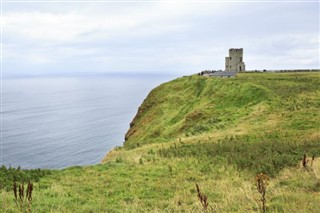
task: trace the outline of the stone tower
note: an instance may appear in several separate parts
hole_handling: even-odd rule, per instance
[[[238,49],[232,48],[233,49],[229,49],[229,57],[225,57],[225,71],[236,71],[238,72],[245,71],[245,65],[243,61],[243,50],[242,48]]]

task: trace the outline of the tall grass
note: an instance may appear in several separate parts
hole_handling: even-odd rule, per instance
[[[185,144],[180,144],[178,148],[171,146],[168,148],[159,149],[159,155],[168,158],[178,157],[176,158],[194,157],[198,157],[206,161],[214,164],[223,161],[227,164],[235,165],[238,170],[247,170],[253,173],[251,174],[265,173],[275,177],[283,168],[295,166],[302,160],[303,153],[307,153],[310,155],[320,156],[319,141],[318,139],[305,141],[293,139],[289,141],[282,140],[283,138],[278,139],[268,138],[271,136],[259,138],[257,142],[252,141],[257,137],[240,136],[236,138],[232,137],[223,139],[218,142],[213,142],[209,141],[205,143]]]

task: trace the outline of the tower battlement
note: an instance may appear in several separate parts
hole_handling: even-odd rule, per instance
[[[230,50],[229,48],[229,55],[232,54],[236,53],[243,54],[243,48],[238,48],[240,49],[235,48],[231,48]]]

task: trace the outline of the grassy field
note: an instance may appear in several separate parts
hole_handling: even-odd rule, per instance
[[[12,180],[27,176],[35,181],[31,206],[32,212],[261,212],[261,195],[257,190],[255,176],[260,173],[265,173],[271,178],[266,191],[267,212],[318,212],[320,207],[320,73],[240,73],[237,78],[212,78],[197,76],[182,77],[161,85],[150,92],[132,122],[123,147],[117,147],[106,155],[101,164],[84,167],[75,167],[59,170],[29,172],[14,174],[6,171],[1,173],[1,209],[5,212],[22,212],[14,201],[13,191],[7,185],[12,184]],[[197,194],[196,183],[200,186],[201,192],[207,196],[208,207],[205,211]],[[304,154],[308,155],[308,165],[304,168],[301,163]],[[27,212],[27,204],[22,208]],[[42,174],[34,180],[36,174]],[[316,156],[312,162],[311,156]]]

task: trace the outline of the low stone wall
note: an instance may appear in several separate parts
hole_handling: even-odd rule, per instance
[[[320,69],[294,69],[290,70],[249,70],[242,73],[253,72],[282,72],[280,73],[285,72],[320,72]]]

